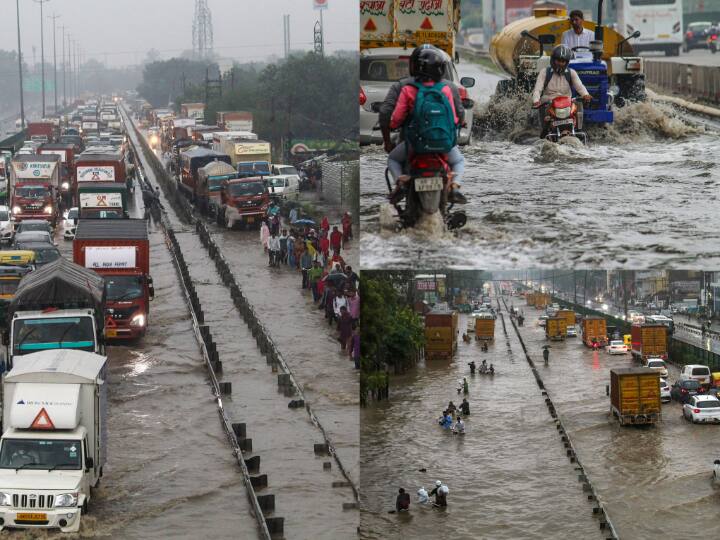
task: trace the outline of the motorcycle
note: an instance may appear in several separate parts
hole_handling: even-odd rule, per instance
[[[567,96],[559,96],[554,98],[547,109],[547,113],[544,119],[545,127],[546,139],[557,144],[564,137],[570,136],[578,138],[587,146],[587,134],[582,130],[583,124],[583,103],[581,98],[571,98]]]

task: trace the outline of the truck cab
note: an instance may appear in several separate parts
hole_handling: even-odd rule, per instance
[[[237,222],[245,226],[260,226],[261,221],[265,218],[270,202],[270,197],[262,177],[249,177],[230,180],[223,183],[221,191],[222,219],[227,228],[233,228]]]
[[[77,196],[79,212],[79,219],[122,219],[128,217],[127,206],[127,185],[115,182],[83,182],[78,185],[77,192]]]
[[[38,155],[16,155],[12,161],[10,201],[11,212],[16,223],[26,219],[45,219],[55,226],[57,219],[59,208],[60,168],[60,156],[52,154]]]
[[[3,425],[5,430],[0,441],[0,528],[56,528],[64,532],[78,532],[82,514],[87,512],[92,493],[101,476],[106,458],[107,359],[103,356],[77,351],[44,351],[29,355],[26,364],[15,368],[3,378]]]

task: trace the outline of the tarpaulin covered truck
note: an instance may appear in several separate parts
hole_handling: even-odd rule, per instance
[[[180,157],[181,176],[178,186],[191,200],[195,200],[198,195],[198,169],[214,161],[221,161],[230,164],[231,158],[226,154],[202,147],[194,146],[180,153]]]
[[[425,356],[427,360],[438,359],[451,359],[457,348],[457,328],[458,316],[457,312],[440,310],[436,309],[425,315]]]
[[[53,154],[47,155],[16,155],[11,162],[10,181],[10,206],[13,217],[17,223],[25,219],[45,219],[55,226],[58,215],[60,180],[60,156]]]
[[[106,302],[105,307],[105,336],[109,339],[135,339],[145,335],[148,324],[150,301],[154,296],[154,290],[150,269],[150,255],[146,220],[130,219],[117,221],[102,220],[80,220],[73,243],[73,259],[76,264],[95,271],[105,279]]]
[[[2,339],[7,346],[7,367],[12,368],[23,355],[47,349],[74,349],[103,354],[105,350],[104,332],[105,286],[103,278],[94,272],[61,258],[30,273],[22,279],[8,308],[8,328]]]
[[[3,431],[0,447],[0,528],[58,528],[63,532],[78,532],[82,515],[87,513],[92,493],[102,475],[107,453],[107,361],[104,356],[76,350],[48,350],[27,355],[21,365],[16,366],[3,377]]]
[[[633,324],[631,327],[631,355],[637,360],[642,361],[650,357],[659,357],[666,360],[668,356],[668,330],[666,326],[662,324],[644,324]]]
[[[207,208],[208,213],[219,215],[219,210],[222,205],[221,191],[223,182],[237,178],[238,174],[233,166],[223,161],[214,161],[198,169],[198,184],[197,188],[198,196],[198,206],[202,209],[204,204]]]
[[[610,371],[611,379],[610,384],[611,412],[619,421],[621,425],[630,424],[654,424],[662,419],[659,374],[656,370],[649,368],[617,368]]]

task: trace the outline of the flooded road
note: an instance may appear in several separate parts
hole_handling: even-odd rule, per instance
[[[472,64],[459,64],[460,75],[474,76],[478,82],[470,92],[477,101],[476,116],[490,131],[483,131],[471,146],[463,149],[466,161],[464,192],[470,201],[464,208],[468,215],[468,224],[457,233],[394,232],[381,228],[381,210],[387,191],[384,176],[386,157],[380,146],[365,147],[361,157],[361,216],[363,232],[362,268],[435,266],[502,268],[538,266],[625,267],[707,267],[720,262],[716,231],[720,222],[716,211],[720,157],[714,150],[720,141],[714,125],[694,121],[668,105],[651,101],[618,110],[613,127],[591,130],[588,148],[537,141],[535,129],[525,129],[530,110],[529,100],[506,100],[488,109],[487,102],[499,78]]]
[[[504,336],[500,318],[496,321],[495,338],[487,353],[482,353],[478,342],[464,343],[461,339],[453,362],[427,361],[405,375],[392,377],[389,401],[374,403],[361,411],[362,537],[370,539],[405,538],[499,539],[504,538],[533,539],[567,537],[594,539],[603,537],[564,449],[518,341],[507,321],[509,337]],[[462,376],[468,377],[471,414],[466,419],[466,436],[456,436],[438,426],[436,420],[451,399],[457,406],[463,399],[455,390]],[[423,485],[429,492],[439,478],[449,487],[448,506],[444,511],[416,504],[416,491]],[[399,487],[409,492],[413,501],[409,514],[390,514]],[[483,358],[496,367],[496,376],[470,375],[467,363],[473,360],[479,365]],[[458,327],[462,334],[466,327],[466,317],[461,315]]]
[[[712,464],[718,457],[717,445],[720,427],[715,425],[694,425],[683,419],[681,406],[675,402],[663,404],[663,421],[655,427],[622,427],[609,414],[609,399],[605,393],[605,385],[609,383],[609,369],[635,366],[629,355],[610,356],[603,351],[594,352],[582,345],[580,338],[569,338],[565,343],[552,342],[549,366],[539,368],[543,381],[582,463],[620,538],[666,538],[711,537],[720,533],[720,524],[716,518],[720,501],[720,490],[711,484]],[[540,357],[541,346],[546,343],[543,329],[535,324],[541,312],[514,298],[516,307],[522,307],[526,316],[526,327],[519,328],[532,358]],[[670,384],[678,377],[676,366],[668,366]]]
[[[90,513],[82,519],[80,537],[119,537],[131,539],[196,538],[210,533],[220,537],[258,539],[255,521],[251,516],[242,478],[218,420],[215,404],[186,307],[162,232],[151,224],[149,236],[156,298],[151,303],[148,333],[140,342],[107,346],[110,372],[108,419],[108,461],[99,488],[95,491]],[[56,241],[64,257],[72,260],[72,241],[63,241],[61,229],[56,234]],[[129,209],[132,217],[143,217],[142,200],[138,189]],[[31,531],[27,537],[65,537],[61,534]],[[222,519],[207,519],[222,515]]]

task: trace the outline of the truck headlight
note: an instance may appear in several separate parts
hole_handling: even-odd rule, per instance
[[[0,506],[12,506],[12,495],[8,493],[2,492],[0,492]]]
[[[130,322],[130,326],[137,327],[143,327],[145,324],[145,315],[143,314],[138,314],[133,317]]]
[[[61,494],[56,496],[54,506],[57,508],[76,507],[78,500],[78,493],[76,492],[74,493],[69,493]]]
[[[47,205],[43,210],[45,214],[50,215],[53,213],[53,206],[51,205]]]
[[[69,188],[69,182],[63,182],[61,185],[61,189],[66,190],[70,189]]]
[[[12,209],[12,213],[15,214],[20,214],[21,212],[21,208],[18,206],[14,206]]]

